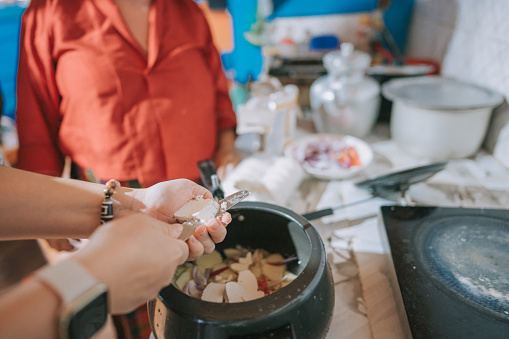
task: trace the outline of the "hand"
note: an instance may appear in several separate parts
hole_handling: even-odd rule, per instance
[[[111,221],[96,230],[92,235],[88,244],[72,257],[80,263],[98,280],[105,283],[108,287],[109,293],[110,311],[115,314],[128,312],[150,299],[156,296],[160,289],[170,284],[177,266],[183,263],[189,255],[189,249],[185,242],[177,239],[182,231],[182,224],[168,224],[142,214],[134,214],[129,216]]]
[[[145,189],[137,189],[132,191],[135,202],[131,209],[136,212],[142,212],[167,223],[174,223],[178,222],[173,218],[175,212],[193,197],[201,195],[205,198],[213,198],[211,192],[204,187],[197,184],[192,181],[185,179],[177,179],[156,184]]]
[[[197,227],[193,235],[187,241],[189,248],[189,256],[187,260],[191,261],[196,259],[204,253],[211,253],[215,248],[215,244],[223,241],[226,235],[226,226],[232,221],[230,213],[225,213],[219,218],[212,218],[204,225]]]
[[[65,239],[45,239],[49,246],[58,251],[72,251],[76,249],[76,248],[72,243],[71,244],[70,239],[63,238]]]
[[[205,188],[189,180],[182,179],[159,183],[146,189],[133,190],[134,200],[139,203],[131,207],[134,211],[142,212],[167,223],[175,223],[177,222],[172,215],[189,200],[198,195],[202,195],[206,198],[212,198],[211,192]],[[230,213],[226,213],[221,216],[221,220],[212,221],[206,226],[201,226],[197,228],[194,235],[187,240],[189,247],[189,256],[188,260],[193,260],[205,253],[210,253],[215,247],[215,243],[221,242],[226,235],[226,230],[225,226],[231,221]],[[208,231],[204,233],[204,228]]]
[[[220,180],[223,180],[229,172],[231,172],[235,166],[239,164],[242,159],[238,153],[235,148],[231,148],[223,149],[219,148],[214,155],[214,163],[217,169],[217,174]]]
[[[242,160],[236,149],[235,144],[236,134],[234,129],[225,129],[219,131],[217,138],[218,142],[216,151],[213,158],[217,171],[218,176],[220,180],[224,179],[228,172]]]

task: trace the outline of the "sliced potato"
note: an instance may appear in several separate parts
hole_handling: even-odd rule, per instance
[[[245,288],[244,290],[243,286],[236,282],[228,282],[227,284],[226,282],[226,287],[225,300],[230,303],[242,302],[243,300],[243,295],[245,292]]]
[[[265,293],[262,291],[255,291],[253,292],[245,292],[243,295],[243,300],[245,301],[249,301],[261,298],[261,297],[265,296]]]
[[[223,252],[226,258],[230,258],[235,259],[237,260],[240,256],[241,255],[241,251],[237,249],[231,248],[226,248],[228,249],[224,249]]]
[[[257,280],[254,274],[249,270],[246,270],[239,272],[237,282],[244,287],[244,288],[247,293],[254,292],[258,290],[258,285]]]
[[[226,285],[222,283],[209,283],[205,288],[202,295],[201,299],[205,301],[220,303],[222,303],[224,299],[225,289]]]
[[[176,278],[175,284],[178,289],[182,291],[184,287],[187,283],[189,281],[192,279],[192,267],[188,267],[183,271],[177,279]]]
[[[249,265],[238,263],[232,263],[230,266],[231,269],[236,272],[239,272],[250,269],[249,268]]]
[[[253,264],[253,259],[251,251],[250,253],[249,251],[245,257],[240,257],[238,260],[239,263],[242,264],[248,265],[248,266]]]
[[[272,282],[277,281],[282,279],[286,270],[286,265],[276,265],[268,264],[268,262],[278,262],[283,260],[282,256],[278,254],[273,254],[262,261],[262,273],[266,276],[267,280]]]
[[[260,279],[262,276],[262,270],[260,265],[254,265],[249,268],[256,278],[256,279]]]
[[[215,250],[209,254],[205,254],[201,256],[194,261],[197,266],[200,266],[206,268],[211,268],[223,262],[223,259],[221,255],[218,251]]]

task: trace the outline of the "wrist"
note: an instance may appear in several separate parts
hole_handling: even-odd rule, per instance
[[[115,193],[111,199],[113,203],[113,213],[114,219],[129,215],[138,212],[140,203],[137,199],[139,189],[134,189],[126,187],[119,187],[115,189]]]
[[[90,337],[103,327],[106,322],[108,311],[108,294],[106,285],[95,278],[86,267],[85,267],[78,261],[71,258],[59,262],[56,264],[45,267],[35,273],[38,281],[57,296],[57,318],[59,338],[67,338]]]
[[[234,149],[234,144],[237,136],[235,132],[235,130],[230,128],[231,129],[227,129],[219,130],[218,133],[218,149]]]

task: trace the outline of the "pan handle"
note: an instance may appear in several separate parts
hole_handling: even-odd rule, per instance
[[[328,209],[324,209],[308,213],[301,215],[305,218],[309,220],[313,220],[316,219],[333,214],[334,212],[335,211],[331,208],[326,208]]]
[[[211,191],[215,200],[218,201],[224,198],[224,192],[221,185],[218,175],[217,176],[215,165],[211,159],[207,159],[198,162],[198,166],[203,185],[204,186]]]
[[[370,197],[356,201],[346,204],[338,206],[332,208],[328,208],[320,210],[307,213],[302,215],[304,217],[310,221],[313,220],[326,216],[331,215],[333,214],[335,210],[344,208],[364,203],[380,195],[372,195]]]

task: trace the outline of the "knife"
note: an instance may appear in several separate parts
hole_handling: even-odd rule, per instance
[[[250,191],[245,190],[241,190],[230,195],[219,201],[218,200],[219,208],[219,209],[215,217],[217,217],[223,214],[224,213],[239,202],[246,198],[246,197],[250,195]]]

